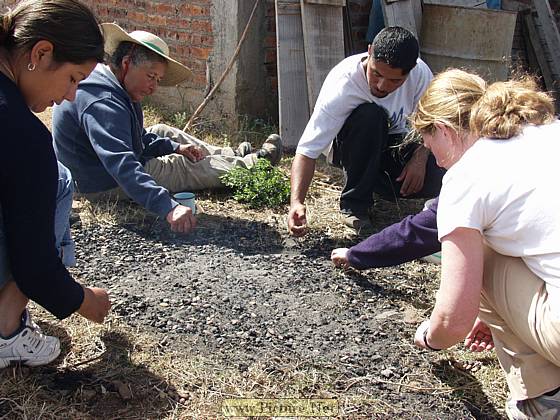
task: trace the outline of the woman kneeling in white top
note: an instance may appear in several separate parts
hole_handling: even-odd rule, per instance
[[[495,83],[489,86],[478,76],[459,70],[449,70],[438,75],[429,86],[412,119],[415,130],[421,134],[425,145],[435,155],[438,165],[447,169],[441,192],[437,220],[439,238],[442,243],[442,264],[441,283],[430,319],[421,324],[416,333],[415,344],[433,350],[451,347],[466,336],[483,348],[493,340],[498,358],[505,373],[511,396],[506,405],[506,412],[511,419],[560,418],[560,195],[557,188],[560,175],[560,122],[555,119],[553,100],[529,79]],[[492,337],[487,336],[489,326]]]

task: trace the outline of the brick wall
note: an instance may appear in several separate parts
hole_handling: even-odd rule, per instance
[[[348,0],[347,4],[349,12],[352,31],[352,38],[355,53],[367,51],[367,46],[366,37],[369,21],[369,16],[372,0]]]
[[[264,40],[265,60],[264,65],[266,73],[267,85],[268,86],[270,95],[275,99],[277,105],[278,87],[277,71],[276,40],[275,4],[274,0],[266,0],[265,23],[265,35]],[[276,112],[275,117],[277,121],[277,114],[278,108],[276,104]]]
[[[191,0],[185,1],[159,0],[81,0],[92,8],[102,22],[115,22],[128,31],[139,29],[146,30],[156,34],[164,39],[170,47],[171,56],[189,67],[194,73],[193,78],[181,84],[188,90],[201,93],[194,96],[192,104],[175,104],[174,108],[191,108],[199,103],[206,86],[206,61],[212,53],[214,42],[212,19],[210,14],[211,0]],[[0,9],[13,5],[17,0],[0,0]]]
[[[206,62],[212,51],[214,40],[210,12],[211,0],[170,1],[142,0],[84,0],[96,13],[102,22],[115,22],[128,31],[139,29],[146,30],[156,34],[164,39],[170,47],[171,56],[189,67],[194,72],[194,77],[182,85],[192,88],[205,90],[206,82]]]

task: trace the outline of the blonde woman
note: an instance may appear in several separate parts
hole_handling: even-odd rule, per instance
[[[430,319],[419,325],[414,342],[420,347],[436,350],[450,347],[463,339],[475,325],[472,337],[479,340],[489,340],[485,323],[490,327],[497,355],[505,374],[511,395],[506,405],[506,413],[510,419],[560,418],[560,195],[556,192],[560,175],[560,123],[555,119],[552,98],[539,90],[530,79],[495,83],[489,86],[478,76],[458,70],[449,70],[437,76],[429,86],[412,119],[413,126],[423,137],[424,145],[434,153],[439,166],[447,169],[440,197],[437,219],[438,233],[442,246],[442,266],[441,283]]]

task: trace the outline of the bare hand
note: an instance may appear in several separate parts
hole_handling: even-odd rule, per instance
[[[103,289],[94,287],[83,287],[84,291],[84,299],[80,307],[77,312],[85,318],[97,323],[102,323],[107,315],[111,305],[107,291]]]
[[[306,234],[307,232],[306,205],[302,204],[291,205],[288,216],[288,227],[289,231],[293,236],[300,237]]]
[[[413,154],[411,158],[407,163],[396,181],[402,182],[400,193],[403,197],[417,193],[421,191],[424,185],[426,170],[426,164],[429,153],[421,145]]]
[[[196,219],[193,213],[191,208],[182,205],[178,205],[167,214],[166,219],[168,223],[169,223],[172,231],[180,233],[189,233],[195,228],[196,224]]]
[[[494,344],[490,328],[482,321],[477,317],[473,326],[473,327],[465,339],[464,345],[472,352],[481,352],[487,350],[491,350],[494,348]]]
[[[337,248],[332,251],[331,255],[331,259],[335,266],[338,267],[346,268],[350,267],[347,256],[347,254],[349,250],[348,248]]]
[[[185,157],[194,162],[198,162],[208,155],[205,150],[199,146],[194,145],[190,144],[189,145],[181,144],[175,152]]]

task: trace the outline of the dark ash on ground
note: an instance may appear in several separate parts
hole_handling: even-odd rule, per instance
[[[361,273],[335,269],[328,258],[331,250],[341,244],[315,232],[303,240],[292,240],[265,223],[212,215],[202,215],[196,232],[188,236],[173,235],[163,221],[150,219],[140,227],[134,224],[117,226],[74,226],[74,237],[77,243],[79,266],[74,272],[78,278],[96,279],[97,285],[109,288],[114,305],[113,316],[136,328],[153,330],[165,346],[208,358],[225,370],[232,369],[242,375],[258,363],[272,374],[282,370],[281,366],[295,365],[323,372],[330,379],[301,388],[295,396],[286,389],[282,395],[260,395],[267,398],[344,396],[364,401],[346,407],[340,415],[374,418],[500,418],[500,413],[485,396],[473,376],[452,369],[441,354],[430,354],[413,347],[412,338],[417,324],[428,314],[437,284],[437,270],[427,263],[412,263],[393,268],[372,270]],[[367,399],[383,402],[373,409]]]

